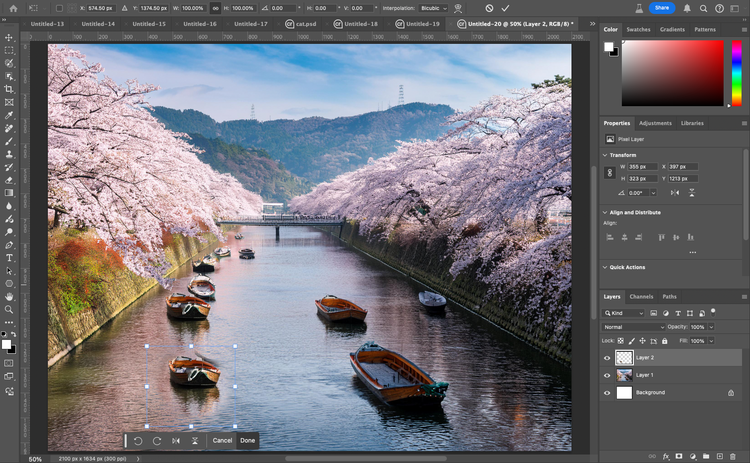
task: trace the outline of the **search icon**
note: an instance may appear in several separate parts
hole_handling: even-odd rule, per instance
[[[611,316],[611,314],[609,310],[605,310],[605,315],[607,316]]]
[[[703,12],[707,12],[707,6],[705,4],[701,4],[703,5],[700,5],[700,11]]]
[[[11,314],[13,314],[12,309],[10,305],[6,305],[5,307],[5,311]]]

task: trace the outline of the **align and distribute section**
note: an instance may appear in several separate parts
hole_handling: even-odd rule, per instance
[[[622,45],[622,106],[722,106],[724,93],[724,70],[723,41],[719,40],[625,40]]]

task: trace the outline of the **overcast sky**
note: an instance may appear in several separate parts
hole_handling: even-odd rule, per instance
[[[506,94],[508,89],[529,87],[531,83],[553,78],[555,74],[571,76],[571,53],[569,44],[358,44],[354,45],[284,44],[235,45],[231,44],[71,44],[87,55],[88,62],[101,62],[106,74],[120,83],[132,78],[162,87],[148,97],[149,103],[177,109],[196,109],[220,121],[250,118],[252,103],[258,120],[297,119],[313,116],[331,118],[360,114],[397,104],[400,83],[404,85],[405,102],[444,103],[456,109],[465,110],[495,94]]]

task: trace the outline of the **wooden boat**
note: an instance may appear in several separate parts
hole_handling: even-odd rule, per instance
[[[244,237],[242,233],[239,233],[235,234],[235,239],[240,240],[238,239],[243,239]]]
[[[447,302],[445,297],[439,294],[427,291],[419,292],[419,299],[421,304],[429,310],[442,310],[446,307]]]
[[[214,254],[218,257],[228,257],[231,255],[231,251],[229,247],[219,247],[214,250]]]
[[[205,387],[211,387],[215,386],[219,379],[221,373],[220,370],[210,363],[200,359],[193,359],[181,356],[169,361],[170,379],[173,383],[184,386]]]
[[[210,310],[210,305],[201,299],[189,296],[179,293],[174,293],[166,298],[167,314],[177,319],[194,320],[199,320],[206,319]]]
[[[215,258],[209,255],[207,255],[201,260],[193,262],[193,271],[201,273],[212,272],[218,264],[218,259]]]
[[[203,274],[200,274],[192,279],[188,285],[188,291],[199,298],[208,299],[214,299],[216,290],[215,287],[215,283],[207,276]]]
[[[350,362],[359,379],[379,398],[387,404],[401,406],[432,406],[440,404],[445,397],[449,384],[445,382],[436,382],[426,373],[410,361],[398,353],[386,349],[373,342],[366,342],[354,353],[350,353]]]
[[[315,301],[319,313],[328,320],[334,322],[363,322],[367,314],[367,310],[362,308],[351,302],[332,295],[327,295],[320,300]]]
[[[251,259],[255,257],[255,254],[253,250],[249,248],[244,248],[239,250],[239,257],[242,259]]]

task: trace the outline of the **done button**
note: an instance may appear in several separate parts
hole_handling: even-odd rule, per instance
[[[655,14],[671,14],[675,12],[675,7],[674,3],[670,2],[654,2],[649,5],[649,9],[650,13]]]
[[[257,450],[260,448],[259,443],[259,432],[237,432],[237,450]]]

